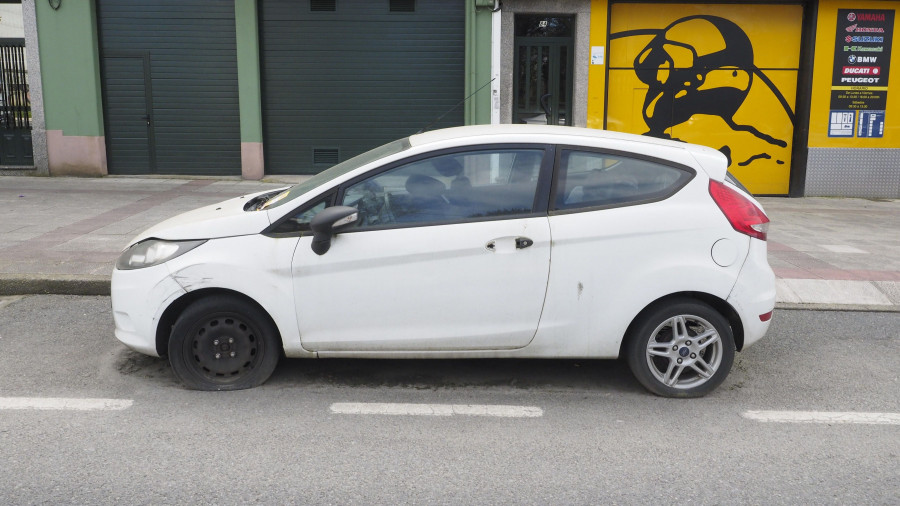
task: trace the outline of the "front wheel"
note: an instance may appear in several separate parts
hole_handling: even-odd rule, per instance
[[[178,319],[173,327],[168,346],[169,359],[175,374],[188,388],[199,390],[237,390],[255,387],[266,381],[274,370],[280,357],[277,329],[267,314],[258,307],[233,296],[225,295],[213,295],[199,300],[188,306]]]
[[[690,300],[679,300],[650,310],[637,322],[629,336],[626,350],[628,363],[637,380],[654,394],[666,397],[701,397],[712,391],[724,381],[732,366],[735,353],[735,346],[731,328],[727,320],[713,308],[701,302]]]

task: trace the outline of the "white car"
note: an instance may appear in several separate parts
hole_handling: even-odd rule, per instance
[[[310,358],[347,357],[384,358],[626,358],[637,379],[654,394],[677,397],[701,396],[715,389],[729,373],[735,354],[765,336],[775,304],[775,277],[767,262],[766,239],[768,220],[758,203],[726,174],[726,157],[711,148],[626,134],[558,126],[502,125],[461,127],[418,134],[380,147],[339,164],[294,187],[236,198],[176,216],[138,235],[122,254],[112,276],[112,298],[117,338],[140,353],[169,357],[174,372],[190,389],[229,390],[258,386],[270,376],[281,356]]]

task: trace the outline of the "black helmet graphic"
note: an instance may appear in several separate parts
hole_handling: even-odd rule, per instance
[[[760,80],[778,100],[793,124],[794,113],[778,89],[755,64],[753,46],[748,36],[736,23],[718,16],[697,15],[681,18],[662,29],[640,29],[611,34],[611,39],[650,35],[654,36],[633,60],[636,76],[648,87],[642,107],[643,118],[649,130],[645,135],[669,139],[668,130],[689,120],[696,115],[719,116],[732,130],[747,132],[771,145],[786,147],[787,142],[762,132],[752,125],[739,124],[733,119],[747,98],[756,79]],[[730,157],[730,148],[725,146],[721,149]]]

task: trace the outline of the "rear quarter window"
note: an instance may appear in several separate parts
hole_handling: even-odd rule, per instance
[[[615,154],[596,152],[565,150],[561,153],[554,202],[554,210],[564,210],[631,205],[661,200],[675,193],[695,175],[692,171],[658,162]]]

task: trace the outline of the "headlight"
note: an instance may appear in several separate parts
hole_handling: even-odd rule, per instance
[[[206,242],[206,240],[178,241],[167,241],[155,239],[148,239],[132,246],[124,251],[120,256],[115,267],[120,270],[132,270],[157,265],[177,257],[189,251]]]

